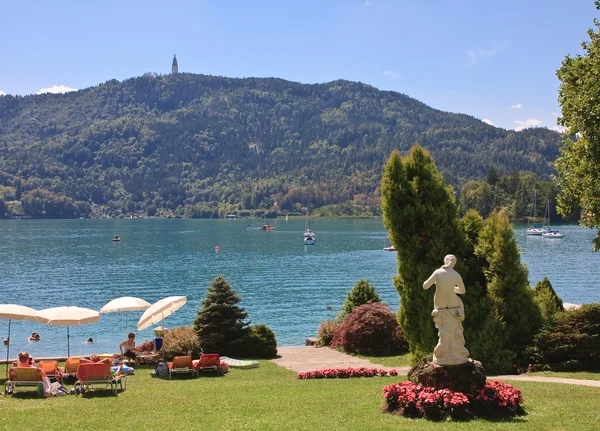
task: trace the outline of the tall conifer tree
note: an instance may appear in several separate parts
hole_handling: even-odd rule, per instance
[[[222,355],[235,355],[243,349],[243,345],[247,338],[249,322],[244,321],[248,316],[244,309],[237,305],[241,299],[225,278],[219,275],[212,281],[205,298],[194,322],[194,330],[198,336],[201,349],[206,353],[218,353]]]
[[[443,179],[437,170],[429,153],[418,145],[414,145],[407,157],[402,158],[397,150],[392,153],[386,165],[382,181],[382,206],[384,223],[389,233],[390,240],[397,250],[398,276],[393,280],[400,297],[399,321],[403,329],[412,353],[430,353],[438,341],[431,315],[433,304],[433,290],[425,291],[422,287],[423,281],[427,279],[431,272],[442,265],[444,256],[450,253],[459,254],[464,244],[464,237],[458,227],[457,208],[452,190],[444,186]]]

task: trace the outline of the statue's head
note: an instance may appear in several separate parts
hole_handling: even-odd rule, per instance
[[[444,259],[444,263],[443,268],[453,268],[455,265],[457,260],[455,256],[450,254],[448,255],[446,255]]]

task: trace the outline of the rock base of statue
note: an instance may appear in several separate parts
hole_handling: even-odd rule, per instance
[[[429,361],[427,364],[412,367],[408,374],[409,380],[424,386],[433,387],[437,389],[448,389],[455,392],[461,392],[466,395],[473,395],[478,390],[483,389],[486,382],[486,376],[483,367],[479,361],[469,359],[466,363],[458,365],[439,365]]]

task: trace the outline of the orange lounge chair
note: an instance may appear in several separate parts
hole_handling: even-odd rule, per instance
[[[199,360],[195,363],[196,370],[204,372],[216,372],[220,373],[221,362],[219,354],[202,354]]]
[[[173,359],[173,362],[168,363],[169,369],[169,375],[171,379],[174,373],[188,373],[193,375],[191,376],[197,376],[197,371],[193,363],[191,356],[178,356]]]
[[[15,386],[34,386],[38,389],[38,386],[43,385],[44,377],[43,372],[39,368],[27,367],[14,367],[9,370],[9,379],[5,383],[5,394],[14,393]]]
[[[58,366],[58,361],[40,361],[38,364],[39,368],[44,372],[49,379],[53,380],[60,382],[62,381],[62,372]]]
[[[106,384],[106,388],[109,384],[112,392],[117,395],[119,383],[122,391],[126,389],[126,383],[127,379],[126,375],[113,376],[111,370],[111,363],[96,362],[94,363],[81,363],[77,370],[77,380],[73,386],[80,392],[85,384],[89,390],[93,384]]]

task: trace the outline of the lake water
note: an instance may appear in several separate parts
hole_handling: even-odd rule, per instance
[[[247,231],[246,224],[257,225],[254,220],[133,219],[129,220],[9,220],[0,222],[0,303],[15,303],[39,309],[67,305],[99,309],[111,299],[122,296],[136,296],[152,302],[171,295],[186,295],[188,303],[166,319],[166,327],[191,325],[212,278],[219,274],[226,277],[242,298],[240,305],[246,309],[253,323],[263,323],[274,329],[279,346],[303,345],[307,336],[314,336],[320,321],[334,317],[354,283],[360,279],[370,279],[386,302],[397,310],[399,300],[391,279],[397,273],[395,253],[381,251],[389,243],[381,219],[313,220],[310,227],[317,233],[315,246],[305,246],[300,237],[305,223],[304,219],[271,221],[276,231]],[[560,227],[567,235],[563,240],[524,236],[524,227],[517,227],[517,238],[532,284],[547,275],[557,292],[566,303],[600,302],[600,255],[593,252],[591,242],[594,232],[571,225]],[[124,313],[103,314],[100,323],[70,327],[72,354],[115,352],[126,335],[126,317]],[[37,356],[67,354],[66,328],[47,326],[33,322],[12,321],[11,352],[26,350]],[[128,330],[133,330],[142,312],[130,312]],[[29,343],[25,340],[34,330],[41,335],[41,342]],[[138,333],[137,342],[154,336],[151,328]],[[7,333],[8,320],[0,320],[0,336]],[[117,243],[110,240],[117,234],[123,239]],[[94,339],[93,345],[83,343],[89,337]]]

